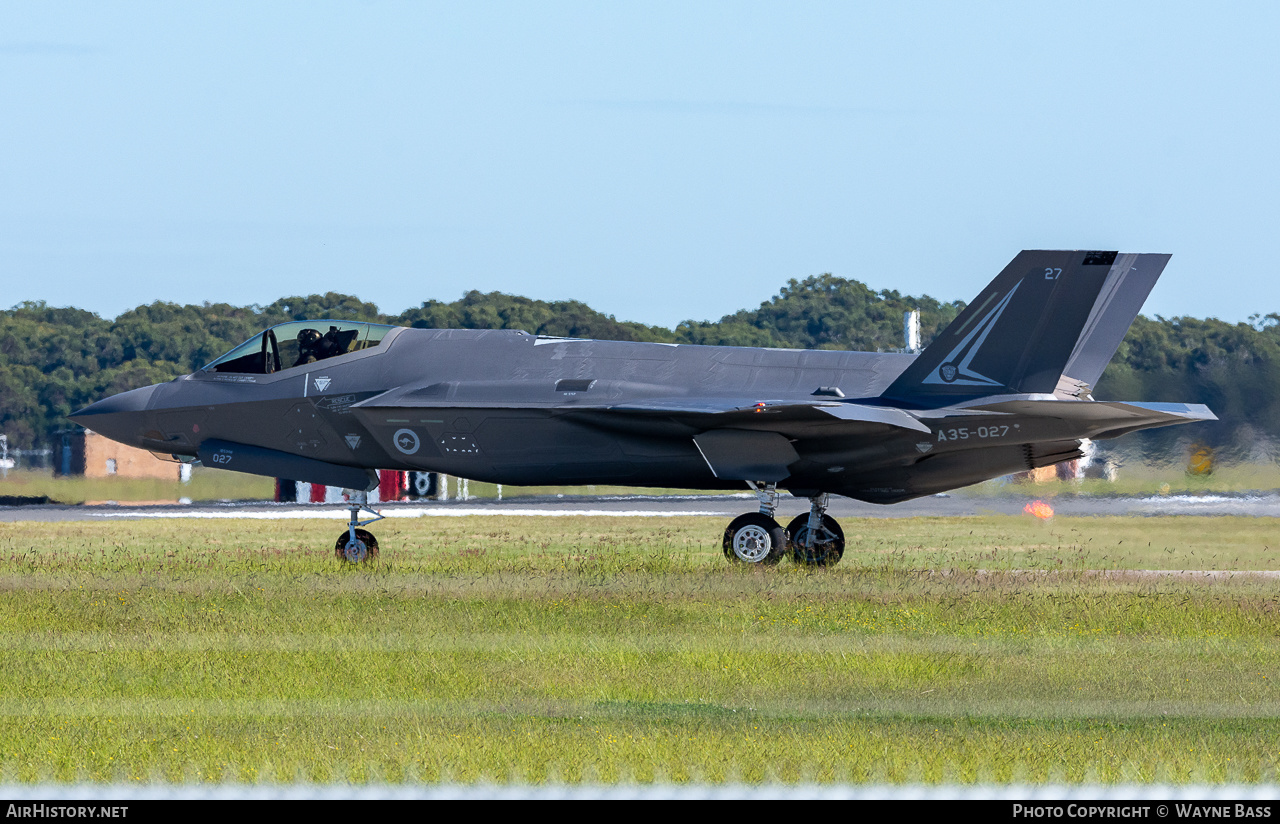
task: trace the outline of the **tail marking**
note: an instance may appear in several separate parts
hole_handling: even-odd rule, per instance
[[[921,383],[932,384],[947,384],[965,386],[989,386],[998,387],[1002,384],[971,369],[971,364],[1020,285],[1023,281],[1019,281],[1000,301],[948,354],[936,372],[924,377]]]

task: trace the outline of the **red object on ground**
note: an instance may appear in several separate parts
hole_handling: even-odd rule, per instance
[[[402,499],[406,486],[406,473],[402,471],[384,470],[378,470],[379,482],[379,498],[381,502],[396,501]]]
[[[309,500],[314,503],[324,503],[326,496],[326,486],[319,484],[311,484]]]
[[[1024,512],[1032,515],[1040,519],[1045,520],[1052,518],[1054,514],[1053,508],[1048,504],[1040,500],[1037,500],[1024,506]]]

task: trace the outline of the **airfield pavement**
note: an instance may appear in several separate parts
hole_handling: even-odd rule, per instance
[[[373,505],[386,517],[458,517],[470,515],[659,517],[682,516],[734,517],[757,509],[753,494],[728,495],[652,496],[553,496],[386,503]],[[347,519],[345,504],[309,504],[254,502],[211,502],[143,505],[127,503],[120,504],[0,506],[0,522],[51,522],[111,519],[185,518],[210,519]],[[1170,516],[1174,515],[1280,517],[1280,493],[1145,496],[1066,496],[1050,498],[1056,514],[1064,516]],[[1021,513],[1035,495],[969,496],[964,494],[927,497],[888,506],[869,504],[833,495],[828,511],[835,518],[882,518],[947,517]],[[777,519],[781,522],[808,511],[807,500],[784,496],[779,501]]]

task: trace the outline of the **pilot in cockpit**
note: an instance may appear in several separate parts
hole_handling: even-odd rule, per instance
[[[317,329],[305,328],[298,333],[299,356],[294,366],[312,363],[348,352],[359,334],[359,330],[340,331],[336,326],[330,326],[329,331],[322,335]]]
[[[299,331],[297,338],[299,349],[299,356],[293,365],[297,366],[316,362],[320,359],[317,350],[323,336],[317,329],[305,328]]]

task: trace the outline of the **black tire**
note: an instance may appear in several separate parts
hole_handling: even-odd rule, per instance
[[[808,530],[808,513],[794,518],[787,527],[786,532],[794,560],[798,563],[810,566],[832,566],[839,562],[843,554],[845,541],[842,529],[835,519],[827,515],[823,514],[821,530],[812,548],[805,546]]]
[[[747,513],[733,520],[724,533],[723,548],[726,558],[735,563],[770,565],[777,564],[786,553],[787,547],[786,533],[774,519],[758,513]]]
[[[348,550],[349,538],[349,531],[345,530],[339,535],[335,547],[335,555],[338,560],[350,563],[359,563],[372,561],[378,557],[379,549],[377,540],[371,533],[363,529],[355,529],[356,544]]]

